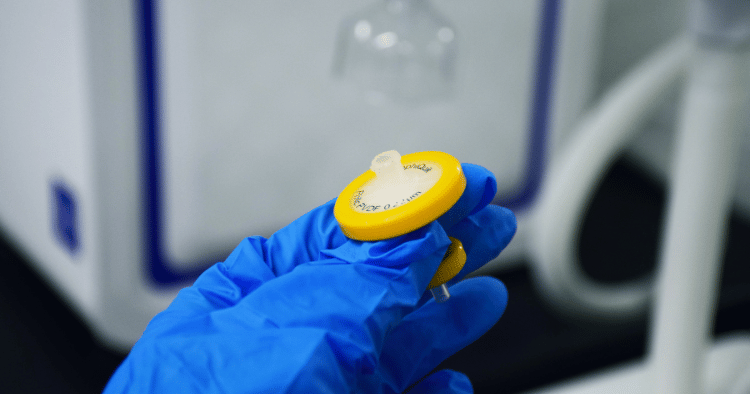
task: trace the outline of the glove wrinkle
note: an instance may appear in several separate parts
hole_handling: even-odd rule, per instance
[[[349,241],[343,233],[333,215],[333,207],[336,200],[334,199],[321,206],[307,213],[272,235],[263,246],[263,259],[268,265],[276,276],[280,276],[289,272],[297,265],[306,262],[316,260],[322,250],[336,248]]]
[[[362,274],[364,265],[325,265],[317,266],[303,265],[278,280],[266,284],[248,296],[237,306],[238,310],[228,311],[229,316],[244,315],[245,310],[265,310],[265,316],[278,327],[318,327],[332,332],[343,333],[341,337],[353,342],[366,353],[374,349],[379,351],[386,333],[405,315],[413,309],[414,300],[418,299],[420,293],[414,288],[413,272],[407,267],[399,270],[369,265],[366,276]],[[316,283],[304,283],[306,278],[310,277],[314,271],[321,283],[332,285],[322,287]],[[282,288],[298,290],[295,292],[281,292]]]
[[[445,231],[439,224],[433,222],[424,227],[402,236],[375,242],[365,242],[351,240],[335,248],[322,250],[320,254],[320,258],[333,258],[356,264],[362,264],[377,265],[396,268],[407,266],[416,261],[420,261],[437,252],[442,251],[441,258],[451,243]]]
[[[244,238],[224,262],[212,266],[197,279],[193,286],[215,289],[225,286],[234,287],[236,298],[226,300],[229,302],[234,303],[267,281],[273,279],[275,275],[262,258],[264,251],[266,239],[258,236]],[[211,272],[214,268],[218,272]]]
[[[243,296],[242,291],[237,286],[227,286],[224,291],[216,291],[216,289],[210,289],[203,287],[198,287],[197,290],[210,305],[214,309],[223,309],[231,306],[239,299]]]

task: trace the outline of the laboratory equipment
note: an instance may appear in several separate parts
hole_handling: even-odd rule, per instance
[[[652,382],[652,392],[669,394],[699,393],[703,387],[706,351],[710,345],[729,215],[733,203],[743,136],[747,134],[750,122],[750,2],[719,0],[691,0],[691,19],[688,25],[694,44],[679,122],[667,215],[655,299],[650,349]]]
[[[460,162],[451,155],[441,152],[420,152],[402,156],[394,149],[377,155],[371,162],[370,170],[357,177],[340,194],[334,208],[334,214],[346,237],[362,241],[373,241],[396,237],[418,229],[437,219],[448,211],[460,198],[466,187],[466,180]],[[466,261],[466,255],[459,240],[451,237],[451,243],[438,270],[429,284],[428,288],[438,302],[447,301],[450,296],[446,283],[461,271]]]
[[[532,219],[550,162],[565,148],[572,128],[596,94],[598,61],[603,51],[599,40],[609,27],[602,24],[607,2],[542,0],[510,2],[478,1],[471,4],[431,0],[455,29],[451,44],[456,46],[451,97],[404,107],[388,100],[373,103],[345,79],[330,77],[341,19],[358,13],[374,1],[275,2],[146,0],[107,3],[92,0],[30,1],[0,3],[0,147],[0,222],[3,232],[89,325],[103,343],[126,350],[139,337],[149,319],[208,266],[223,259],[239,239],[251,234],[270,234],[339,192],[359,171],[342,165],[396,146],[405,151],[429,150],[446,151],[489,168],[499,179],[497,202],[516,211],[520,227],[514,241],[490,269],[510,268],[528,254],[530,237],[537,229]],[[617,35],[619,43],[641,40],[643,35]],[[653,14],[661,27],[671,15]]]
[[[433,100],[448,99],[455,91],[457,43],[455,28],[428,0],[379,0],[367,8],[348,17],[341,23],[333,68],[333,74],[351,82],[366,95],[367,99],[374,103],[385,100],[393,100],[414,104]]]
[[[717,297],[728,214],[733,203],[743,136],[750,124],[747,110],[750,106],[750,3],[718,0],[693,0],[691,4],[689,60],[689,71],[681,109],[664,238],[655,293],[649,352],[647,360],[641,364],[628,365],[557,388],[543,391],[551,393],[635,392],[669,393],[702,393],[747,392],[750,367],[750,339],[746,333],[713,342],[711,335]]]
[[[344,80],[330,76],[341,19],[365,9],[373,1],[279,2],[260,3],[157,0],[106,3],[89,0],[69,0],[53,3],[36,0],[0,3],[0,125],[0,221],[5,235],[19,247],[41,274],[82,317],[104,344],[126,350],[135,342],[152,316],[166,307],[178,291],[212,263],[223,260],[239,239],[251,234],[268,235],[339,192],[360,172],[339,166],[399,146],[403,151],[444,150],[487,167],[498,176],[499,194],[507,199],[523,194],[518,219],[525,224],[536,193],[523,193],[528,164],[545,161],[540,146],[552,152],[565,138],[564,131],[586,106],[594,87],[601,3],[570,3],[563,6],[556,1],[480,2],[471,7],[438,0],[433,2],[456,28],[455,89],[450,100],[429,101],[410,109],[385,102],[375,106]],[[525,251],[520,233],[504,260],[514,262]],[[538,143],[533,153],[527,148],[532,134]],[[532,127],[533,119],[547,119]]]
[[[642,278],[626,284],[609,285],[595,282],[581,270],[577,252],[577,238],[588,203],[596,186],[604,175],[614,156],[623,154],[628,144],[633,140],[645,121],[670,94],[674,86],[682,76],[690,50],[689,42],[683,38],[676,38],[659,48],[616,83],[588,114],[582,118],[578,127],[571,135],[567,144],[551,163],[549,176],[543,184],[534,218],[534,231],[529,238],[531,261],[539,291],[563,313],[581,316],[627,319],[644,313],[649,304],[651,285],[648,278]]]

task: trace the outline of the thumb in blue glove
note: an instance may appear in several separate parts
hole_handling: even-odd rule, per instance
[[[459,276],[467,274],[496,256],[508,244],[515,230],[515,219],[510,211],[488,204],[496,189],[492,174],[478,166],[464,165],[468,186],[459,202],[440,219],[412,233],[380,242],[360,242],[345,238],[332,215],[333,201],[311,211],[266,240],[258,236],[245,239],[224,262],[212,266],[197,279],[194,285],[182,290],[170,307],[155,317],[107,385],[106,393],[125,392],[269,392],[402,392],[453,353],[476,339],[498,320],[504,309],[508,296],[501,282],[491,278],[473,278],[454,285],[450,302],[436,305],[424,292],[450,242],[448,234],[463,241],[468,261]],[[443,387],[442,392],[471,392],[467,377],[452,371],[441,371],[424,379],[412,389]]]

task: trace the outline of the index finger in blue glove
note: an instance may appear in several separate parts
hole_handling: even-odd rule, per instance
[[[464,266],[456,276],[448,282],[449,286],[459,281],[465,276],[481,267],[498,256],[503,249],[510,243],[517,229],[516,217],[509,209],[495,205],[488,205],[478,212],[462,220],[447,231],[448,235],[461,240],[468,259]]]
[[[193,315],[233,306],[266,282],[277,277],[264,259],[267,241],[259,236],[244,239],[230,255],[225,262],[216,264],[204,272],[191,287],[181,290],[164,315],[183,314]],[[307,264],[319,265],[334,259],[352,264],[378,264],[385,267],[396,268],[408,267],[411,262],[423,260],[432,253],[444,253],[449,241],[443,229],[434,222],[414,232],[398,237],[377,242],[364,242],[346,239],[342,244],[318,251],[318,258],[314,261],[304,261],[298,265],[293,260],[294,268]],[[418,279],[417,286],[423,291],[437,267],[422,265],[413,267]],[[320,278],[315,284],[314,271],[310,271],[311,283],[325,289],[326,281]],[[304,248],[296,248],[290,244],[290,255],[285,258],[293,259]],[[383,289],[388,288],[388,282],[382,282]],[[278,250],[276,258],[284,251]],[[315,247],[321,247],[326,244],[320,243]],[[158,315],[156,319],[166,318]]]
[[[332,210],[335,200],[332,200],[302,216],[285,227],[273,234],[263,245],[263,255],[268,265],[277,276],[289,272],[297,265],[318,259],[321,251],[328,249],[333,249],[344,244],[347,239],[340,229]],[[437,220],[444,228],[448,229],[469,215],[478,212],[491,201],[497,190],[497,185],[493,174],[483,167],[472,164],[462,164],[462,169],[467,181],[467,185],[464,192],[456,204]]]
[[[263,259],[274,274],[278,276],[289,272],[298,265],[319,259],[322,251],[336,248],[347,242],[346,236],[342,233],[333,213],[333,206],[336,200],[332,200],[312,210],[278,231],[267,240],[260,239],[254,246],[256,253],[261,254]],[[462,164],[462,168],[467,181],[467,185],[463,194],[456,204],[437,220],[446,230],[459,222],[467,216],[480,210],[490,202],[496,193],[497,187],[495,179],[491,172],[480,166],[472,164]],[[238,275],[241,279],[243,275],[240,271]]]
[[[468,257],[462,271],[447,284],[451,285],[496,257],[509,243],[516,231],[516,219],[511,211],[494,205],[489,205],[497,192],[497,184],[494,175],[488,170],[478,165],[470,164],[462,164],[463,171],[467,180],[467,187],[458,202],[445,214],[437,220],[445,228],[449,235],[461,241]]]
[[[466,163],[462,165],[462,169],[467,182],[464,192],[457,202],[444,214],[437,220],[445,229],[449,229],[464,218],[479,211],[492,201],[497,191],[497,183],[493,174],[488,170],[478,165]]]
[[[270,238],[252,237],[243,240],[224,262],[211,267],[198,278],[192,287],[199,292],[186,292],[178,296],[174,303],[175,309],[188,309],[192,307],[195,312],[206,311],[233,305],[266,281],[289,272],[299,265],[320,259],[321,254],[347,244],[348,240],[342,232],[333,214],[334,199],[307,213],[273,234]],[[452,232],[465,244],[468,260],[461,277],[487,262],[483,257],[471,252],[472,248],[478,250],[492,241],[485,235],[476,240],[477,232],[469,230],[473,227],[462,222],[466,216],[480,211],[492,200],[497,188],[495,178],[491,172],[480,166],[472,164],[461,164],[468,184],[458,202],[437,221],[445,228],[450,228],[458,224],[459,229]],[[379,247],[391,247],[392,242],[386,241]]]

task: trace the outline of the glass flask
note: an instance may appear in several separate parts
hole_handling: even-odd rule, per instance
[[[455,28],[426,0],[382,0],[347,18],[341,23],[333,67],[333,74],[352,84],[362,91],[369,101],[380,101],[388,99],[398,102],[410,102],[415,103],[449,98],[454,93],[456,53],[457,49]]]

